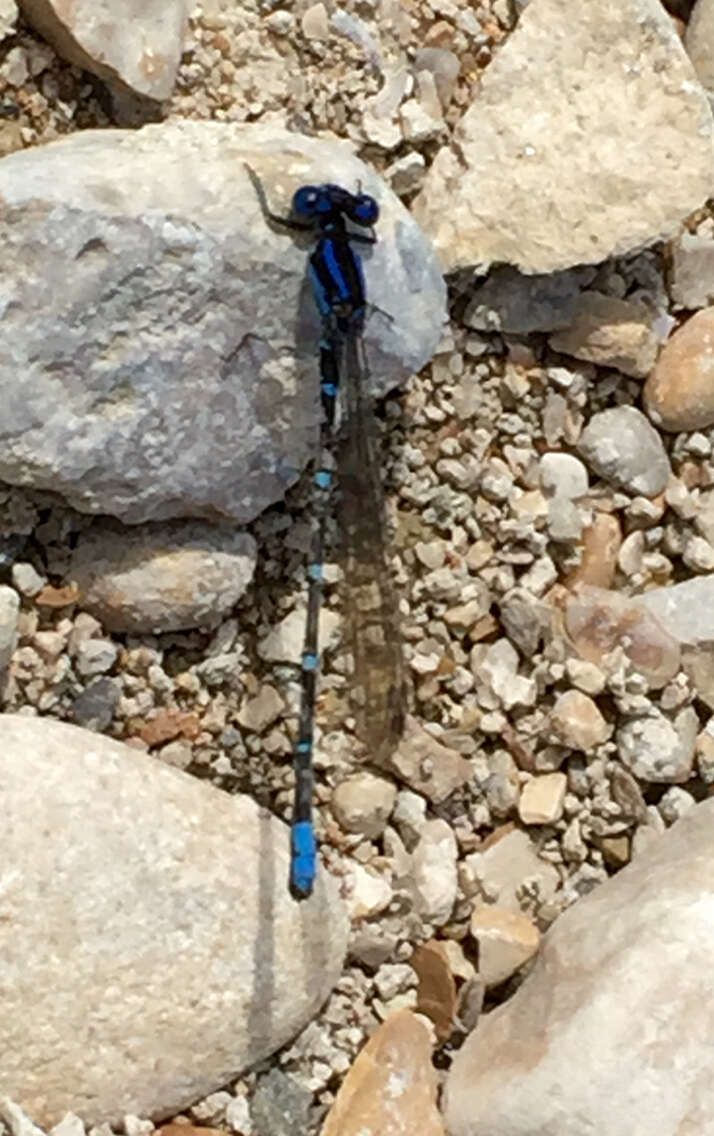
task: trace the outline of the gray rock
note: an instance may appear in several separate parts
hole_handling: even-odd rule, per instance
[[[376,195],[381,207],[377,245],[365,256],[369,310],[365,340],[374,386],[383,392],[428,362],[440,339],[447,294],[437,260],[406,210],[370,167],[359,162],[348,146],[271,127],[183,120],[132,131],[84,131],[49,145],[12,154],[0,163],[0,196],[5,206],[0,224],[5,348],[0,366],[4,442],[0,462],[2,480],[58,492],[80,511],[111,514],[132,523],[187,515],[245,523],[283,495],[315,452],[320,416],[316,354],[321,329],[306,277],[306,243],[265,220],[264,206],[287,213],[293,190],[305,182],[331,180]],[[244,163],[254,168],[259,180],[253,183]]]
[[[23,16],[55,49],[61,57],[111,83],[119,83],[148,98],[162,100],[170,96],[182,49],[189,7],[184,0],[142,0],[140,20],[128,19],[108,0],[79,0],[67,6],[59,0],[22,0]]]
[[[298,905],[288,894],[288,829],[247,798],[226,794],[111,739],[50,720],[11,715],[0,718],[0,808],[4,823],[4,884],[0,894],[0,947],[4,980],[0,988],[0,1062],[4,1090],[45,1128],[73,1109],[90,1125],[108,1121],[116,1127],[127,1112],[156,1119],[174,1114],[235,1078],[247,1066],[260,1062],[298,1033],[321,1005],[339,975],[346,950],[347,925],[335,882],[322,870],[313,897]],[[161,1062],[155,1061],[160,1038]]]
[[[256,1134],[264,1133],[270,1136],[295,1136],[295,1133],[308,1131],[308,1116],[313,1093],[278,1068],[274,1068],[261,1077],[256,1087],[252,1102],[251,1116]]]
[[[632,602],[644,608],[656,617],[669,634],[682,645],[694,646],[714,642],[714,576],[702,576],[669,586],[657,588],[632,598]]]
[[[448,921],[457,893],[457,845],[452,829],[444,820],[434,819],[426,822],[412,857],[413,886],[415,907],[425,921],[441,926]]]
[[[447,271],[474,266],[483,271],[492,263],[514,264],[526,273],[546,273],[580,264],[596,264],[611,256],[633,252],[677,231],[681,220],[710,197],[712,181],[712,123],[708,103],[671,21],[658,0],[593,0],[574,6],[570,0],[541,0],[526,7],[515,29],[487,69],[472,105],[457,126],[452,144],[438,152],[414,207],[414,215],[431,237]]]
[[[253,575],[256,555],[255,541],[249,534],[216,528],[199,522],[156,523],[135,528],[125,528],[116,522],[98,521],[83,533],[72,557],[69,576],[79,585],[82,606],[111,631],[158,632],[215,625],[233,607],[245,590]]]
[[[685,230],[671,246],[670,295],[675,305],[682,308],[693,310],[704,308],[712,304],[714,300],[714,240],[711,235],[691,234]]]
[[[642,780],[658,783],[682,783],[691,776],[694,765],[696,740],[699,729],[697,714],[692,707],[686,707],[672,720],[653,706],[649,716],[625,722],[616,732],[618,754],[623,764],[629,768],[634,775]]]
[[[350,833],[358,833],[371,839],[381,835],[391,814],[397,795],[396,787],[388,780],[363,770],[348,777],[338,784],[333,793],[331,805],[335,817],[343,830]]]
[[[580,296],[573,319],[568,327],[550,337],[549,344],[553,350],[606,367],[612,368],[632,377],[646,378],[656,361],[659,342],[653,328],[653,315],[642,302],[625,300],[595,291],[587,291]]]
[[[582,286],[590,282],[594,275],[594,269],[580,268],[541,275],[524,275],[511,266],[498,266],[493,269],[485,281],[470,292],[471,298],[464,313],[463,320],[467,327],[487,331],[500,331],[511,334],[530,334],[534,332],[548,332],[568,327],[575,316]]]
[[[570,454],[557,452],[546,452],[541,457],[538,465],[540,485],[546,495],[574,500],[583,496],[587,493],[589,486],[588,471],[580,460]]]
[[[0,675],[5,671],[9,664],[17,643],[17,633],[20,604],[19,594],[12,588],[6,585],[0,585]]]
[[[633,493],[651,497],[662,491],[671,475],[671,467],[660,436],[644,415],[632,406],[618,406],[594,414],[580,436],[578,450],[590,468],[606,480]]]
[[[712,863],[714,856],[714,800],[697,805],[624,869],[564,912],[545,937],[533,968],[513,997],[480,1021],[455,1058],[446,1081],[443,1100],[445,1127],[452,1136],[474,1136],[478,1133],[507,1136],[592,1136],[593,1132],[630,1136],[637,1132],[667,1136],[709,1132],[714,1105],[709,1048],[702,1040],[710,1036],[711,1005],[714,998],[714,941]],[[677,1068],[687,1072],[677,1079],[677,1092],[661,1071],[676,1056]]]
[[[76,725],[100,732],[106,729],[110,725],[114,712],[121,696],[121,688],[118,680],[105,677],[101,677],[92,682],[76,697],[72,706],[72,715]]]

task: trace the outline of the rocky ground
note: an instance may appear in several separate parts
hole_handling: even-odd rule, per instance
[[[327,649],[318,710],[317,823],[324,864],[341,882],[351,920],[347,960],[325,1004],[293,1041],[220,1088],[175,1120],[250,1136],[351,1131],[444,1132],[434,1101],[438,1084],[481,1014],[509,1002],[523,1008],[529,981],[557,987],[557,961],[536,961],[545,931],[562,929],[565,957],[588,937],[587,904],[613,897],[592,919],[620,919],[616,949],[624,959],[632,938],[656,938],[663,916],[637,899],[650,862],[687,912],[687,896],[676,892],[707,839],[698,828],[688,849],[658,839],[710,795],[714,777],[714,392],[710,379],[714,289],[714,219],[707,205],[712,169],[705,99],[678,43],[649,12],[635,62],[618,63],[642,5],[623,2],[622,26],[595,2],[592,28],[558,25],[558,0],[324,6],[224,5],[217,0],[192,13],[172,94],[158,107],[108,92],[100,80],[65,62],[21,20],[0,43],[0,96],[20,111],[0,121],[0,146],[5,154],[90,127],[182,119],[278,123],[304,135],[328,131],[349,140],[421,221],[448,269],[450,319],[431,363],[378,405],[384,476],[412,704],[404,742],[379,770],[365,762],[349,711],[333,534],[323,626]],[[153,538],[97,525],[45,489],[3,488],[0,659],[5,670],[2,711],[81,725],[289,818],[309,492],[307,478],[220,548],[210,571],[183,533],[173,567],[187,595],[198,577],[207,582],[199,603],[188,599],[196,629],[147,634],[135,613],[159,586],[150,571],[116,582],[128,547]],[[684,3],[662,17],[696,59],[706,58],[706,4],[699,0],[696,23]],[[457,1079],[447,1092],[449,1132],[479,1133],[470,1091]],[[392,1129],[387,1127],[389,1075],[397,1069],[421,1087]],[[533,154],[507,151],[530,102],[543,110],[549,147],[533,125]],[[589,60],[612,67],[611,108],[587,83]],[[494,1131],[532,1131],[500,1104],[487,1117]],[[618,75],[639,85],[630,119],[618,112]],[[8,1105],[2,1115],[13,1136],[33,1136],[27,1122]],[[589,145],[574,136],[569,108],[588,116]],[[537,1130],[580,1133],[567,1112]],[[177,599],[158,597],[153,626],[176,611]],[[574,75],[584,91],[568,102],[557,77]],[[151,1121],[128,1115],[125,1136],[151,1131]],[[657,995],[628,990],[634,1017]],[[52,1132],[79,1136],[83,1123],[75,1117]],[[334,1100],[349,1073],[350,1107]],[[629,883],[605,883],[633,861]],[[674,955],[671,972],[700,963]],[[610,1006],[628,1001],[623,990],[612,989]]]

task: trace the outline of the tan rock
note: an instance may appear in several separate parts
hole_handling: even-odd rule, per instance
[[[522,9],[517,26],[486,71],[475,99],[456,129],[453,145],[438,152],[414,207],[415,216],[433,240],[447,270],[496,263],[514,264],[526,273],[546,273],[576,265],[598,263],[612,255],[626,254],[676,232],[682,219],[706,200],[712,186],[711,117],[707,101],[667,14],[657,0],[591,0],[573,5],[572,0],[539,0]]]
[[[680,667],[680,647],[672,635],[666,631],[660,620],[650,613],[643,605],[613,591],[580,586],[567,604],[565,614],[565,626],[572,643],[581,658],[600,665],[606,656],[617,647],[621,647],[638,671],[644,675],[652,689],[659,689],[672,679]]]
[[[658,341],[652,328],[652,316],[643,303],[624,300],[593,291],[586,291],[579,296],[573,320],[569,327],[550,336],[550,347],[559,352],[614,369],[637,378],[646,378],[654,365],[657,357]]]
[[[613,583],[617,562],[617,557],[622,541],[622,532],[618,518],[614,514],[598,513],[591,524],[583,533],[581,563],[566,579],[566,584],[573,589],[579,584],[586,584],[601,588],[609,588]]]
[[[359,1054],[346,1077],[321,1131],[321,1136],[364,1136],[367,1132],[386,1136],[446,1136],[436,1104],[437,1078],[431,1062],[431,1042],[428,1028],[421,1019],[408,1010],[402,1010],[387,1018]]]
[[[404,735],[399,745],[386,762],[386,767],[413,789],[427,797],[433,804],[442,801],[471,777],[472,772],[470,764],[462,755],[442,744],[412,718],[408,718]]]
[[[647,412],[654,423],[663,430],[675,432],[705,429],[714,424],[714,307],[707,307],[696,313],[672,335],[662,349],[658,362],[644,387],[644,401]]]
[[[596,703],[585,694],[577,690],[569,690],[559,695],[551,712],[550,725],[556,740],[565,746],[586,752],[601,744],[609,738],[612,728],[601,713]]]
[[[564,798],[567,786],[567,776],[561,772],[554,772],[534,777],[525,784],[521,792],[518,808],[520,818],[524,824],[551,824],[562,816]]]
[[[523,914],[493,906],[484,906],[476,909],[471,918],[469,929],[471,937],[477,942],[479,951],[479,973],[488,987],[498,985],[510,977],[538,951],[540,935],[536,926]]]
[[[432,940],[415,949],[410,962],[418,977],[417,1000],[416,1010],[432,1020],[438,1039],[443,1042],[448,1039],[453,1029],[457,1000],[456,982],[452,971],[449,956],[442,941]]]

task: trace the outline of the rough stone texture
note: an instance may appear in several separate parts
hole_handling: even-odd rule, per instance
[[[711,235],[691,234],[685,230],[671,246],[671,262],[669,288],[672,300],[676,306],[687,309],[698,309],[706,307],[714,301],[714,240]]]
[[[525,884],[536,882],[540,898],[548,902],[553,898],[560,882],[557,869],[545,860],[540,859],[528,834],[520,829],[514,829],[492,843],[482,851],[477,851],[466,857],[466,864],[475,881],[501,909],[517,912],[523,910],[518,897],[524,893]]]
[[[133,529],[110,522],[99,521],[83,534],[72,558],[68,576],[80,587],[80,604],[110,630],[122,632],[160,632],[214,625],[234,606],[252,579],[256,556],[255,541],[249,534],[220,529],[196,522],[152,524]]]
[[[519,815],[524,824],[534,825],[539,824],[551,824],[562,816],[564,799],[567,787],[567,776],[560,772],[553,772],[534,777],[525,784],[522,790],[518,807]]]
[[[17,644],[17,632],[20,604],[20,597],[14,589],[6,585],[0,585],[0,677],[6,669]]]
[[[450,1136],[551,1136],[634,1135],[680,1136],[710,1133],[714,1103],[714,1086],[711,1076],[711,1006],[714,995],[714,893],[711,865],[714,854],[714,801],[698,805],[627,867],[564,913],[546,936],[531,973],[511,1000],[483,1018],[457,1055],[447,1079],[444,1102],[445,1122]]]
[[[469,927],[470,935],[478,943],[479,973],[487,987],[499,985],[511,976],[537,952],[540,938],[538,928],[522,913],[490,906],[476,908],[471,918]]]
[[[616,592],[593,587],[581,586],[567,605],[565,616],[565,628],[580,657],[592,663],[603,664],[607,655],[617,647],[621,647],[635,668],[644,675],[652,689],[660,689],[676,675],[680,664],[680,648],[672,628],[646,597],[660,593],[671,592],[672,588],[660,589],[639,597],[628,597]]]
[[[586,752],[607,740],[611,733],[611,727],[601,713],[596,703],[585,694],[576,690],[568,690],[557,696],[550,718],[551,729],[557,741],[566,746]]]
[[[652,614],[673,639],[683,645],[695,646],[714,642],[714,575],[693,578],[675,585],[654,589],[631,599],[640,607]]]
[[[647,412],[655,424],[664,430],[676,432],[702,429],[714,425],[714,307],[710,307],[696,313],[672,335],[663,348],[658,362],[644,388],[644,401]]]
[[[657,358],[658,340],[652,328],[652,316],[644,304],[589,291],[582,294],[578,301],[573,319],[569,326],[551,337],[549,343],[553,350],[606,367],[618,370],[624,374],[639,378],[647,377]]]
[[[526,276],[509,266],[498,266],[491,271],[487,279],[470,293],[471,298],[464,313],[463,322],[475,330],[498,331],[513,334],[530,334],[534,332],[549,332],[568,327],[575,316],[582,287],[592,280],[594,269],[582,268],[544,275]]]
[[[580,436],[578,450],[591,469],[605,479],[632,492],[652,497],[664,490],[671,473],[670,463],[660,436],[640,411],[630,406],[618,406],[594,414]]]
[[[244,797],[232,797],[113,740],[51,720],[9,715],[0,717],[0,812],[3,817],[3,885],[0,891],[0,954],[4,962],[0,992],[2,1088],[44,1127],[57,1122],[72,1108],[90,1125],[110,1120],[116,1127],[127,1112],[155,1118],[174,1113],[235,1077],[243,1068],[273,1053],[308,1022],[340,974],[348,932],[336,885],[323,870],[314,897],[298,905],[288,895],[288,829]]]
[[[401,1010],[387,1018],[359,1054],[343,1083],[319,1136],[364,1136],[369,1133],[391,1136],[445,1136],[444,1130],[436,1105],[437,1075],[431,1061],[431,1043],[428,1026],[409,1010]]]
[[[594,0],[574,6],[570,0],[541,0],[526,7],[516,28],[485,73],[478,96],[455,130],[454,145],[438,153],[415,204],[414,214],[432,238],[447,270],[503,262],[530,273],[545,273],[579,264],[592,264],[648,245],[677,231],[680,221],[709,197],[712,183],[711,115],[707,101],[670,19],[657,0]]]
[[[387,769],[417,792],[421,794],[434,804],[438,804],[471,778],[473,770],[468,761],[458,752],[444,745],[413,718],[407,717],[404,734],[397,748],[383,764]]]
[[[0,40],[13,33],[18,11],[15,0],[0,0]]]
[[[59,492],[80,511],[109,513],[131,523],[186,515],[246,522],[282,496],[314,453],[320,417],[317,364],[319,320],[306,278],[306,243],[265,221],[258,184],[251,181],[245,163],[254,168],[271,208],[286,213],[294,190],[302,183],[327,180],[361,187],[380,199],[379,243],[364,256],[370,307],[365,338],[371,371],[386,388],[425,364],[438,344],[445,315],[445,286],[433,252],[400,202],[346,144],[285,132],[274,126],[182,121],[131,131],[85,131],[46,146],[12,154],[0,162],[0,257],[3,267],[2,320],[5,346],[0,367],[3,431],[0,479]]]
[[[60,0],[19,0],[23,16],[55,49],[60,56],[107,81],[124,85],[138,94],[157,100],[167,99],[171,92],[182,49],[188,12],[186,0],[131,0],[118,6],[109,0],[74,0],[69,4]]]
[[[606,589],[612,585],[614,579],[618,555],[622,540],[622,532],[619,520],[616,515],[601,513],[595,516],[592,524],[582,532],[582,551],[580,564],[566,579],[567,587],[574,588],[578,585],[586,585]]]
[[[631,772],[642,780],[659,783],[680,783],[686,781],[692,774],[694,764],[696,739],[699,729],[699,722],[693,707],[686,707],[672,720],[653,707],[651,712],[647,717],[625,722],[616,732],[618,755]]]
[[[710,0],[697,0],[692,11],[685,34],[685,47],[703,86],[710,94],[714,94],[714,3]]]

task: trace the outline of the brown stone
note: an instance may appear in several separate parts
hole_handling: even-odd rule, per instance
[[[78,586],[74,583],[61,587],[55,587],[51,585],[45,585],[35,597],[34,601],[36,605],[51,608],[59,608],[68,606],[74,604],[79,600],[80,594]]]
[[[584,530],[581,563],[568,577],[565,582],[571,589],[582,583],[601,588],[609,588],[614,580],[618,554],[622,541],[622,533],[618,518],[612,514],[598,513],[590,526]]]
[[[321,1136],[363,1136],[367,1133],[383,1136],[446,1136],[436,1105],[437,1079],[431,1060],[431,1043],[428,1027],[409,1010],[401,1010],[386,1019],[359,1054],[346,1077],[321,1131]]]
[[[675,432],[705,429],[714,424],[714,307],[708,307],[696,313],[672,335],[663,348],[658,361],[644,388],[644,401],[647,412],[654,423],[663,430]]]
[[[417,1001],[417,1010],[429,1018],[433,1022],[438,1039],[442,1042],[447,1040],[452,1033],[457,1001],[456,983],[444,944],[437,940],[431,940],[415,950],[410,960],[410,964],[418,976]]]
[[[162,709],[142,727],[139,733],[141,740],[151,747],[158,745],[182,736],[190,740],[195,738],[200,730],[200,721],[195,714],[174,709]]]

